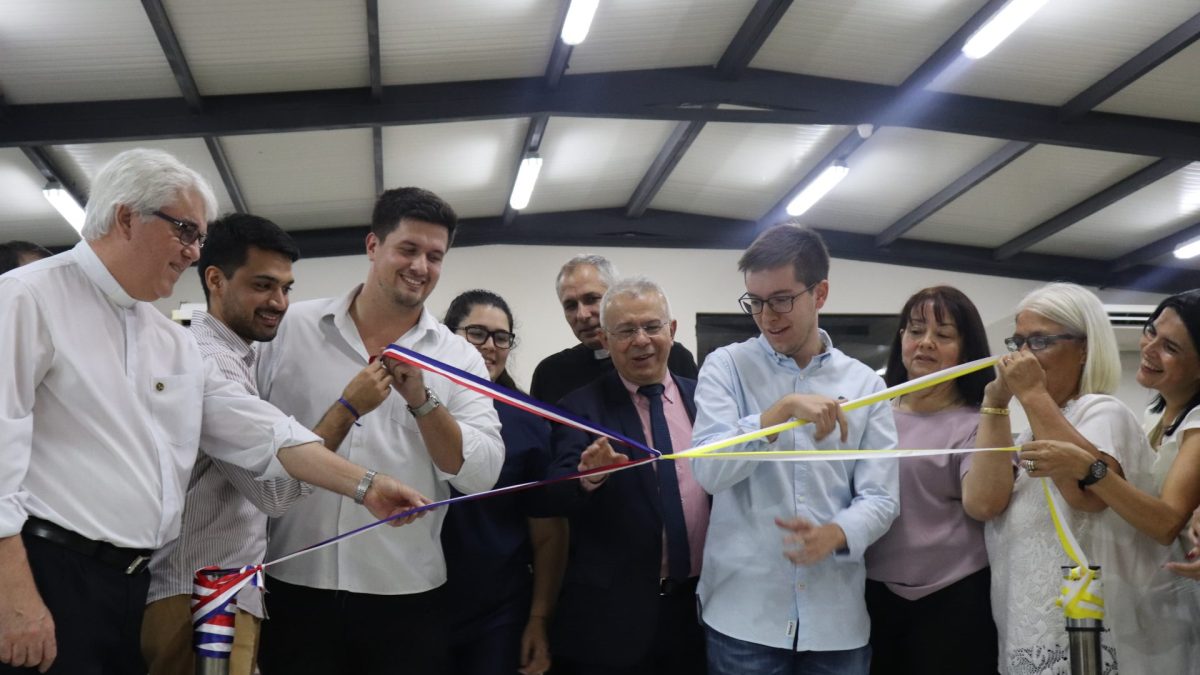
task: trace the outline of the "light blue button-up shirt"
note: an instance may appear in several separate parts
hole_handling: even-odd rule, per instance
[[[864,550],[886,531],[899,512],[897,460],[807,462],[728,460],[694,460],[693,476],[714,498],[699,590],[704,623],[719,632],[737,639],[778,648],[811,651],[847,650],[865,646],[869,637],[869,620],[864,601]],[[819,334],[825,349],[801,369],[792,358],[775,353],[763,336],[718,349],[707,357],[699,374],[693,444],[699,445],[760,429],[760,414],[788,393],[801,393],[853,400],[885,388],[881,378],[867,366],[834,348],[824,330]],[[888,449],[896,446],[897,435],[888,402],[847,413],[849,440],[841,444],[838,429],[818,442],[813,437],[814,427],[808,424],[780,434],[774,444],[761,439],[739,447],[744,450],[787,449]],[[813,565],[797,566],[784,557],[783,531],[773,520],[798,516],[820,524],[837,523],[845,533],[848,547]]]

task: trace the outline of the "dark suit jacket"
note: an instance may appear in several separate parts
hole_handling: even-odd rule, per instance
[[[634,664],[648,652],[657,622],[662,551],[662,516],[653,464],[611,474],[602,486],[590,494],[584,491],[576,479],[551,486],[547,498],[555,510],[570,517],[570,556],[555,622],[553,652],[574,661],[617,667]],[[646,442],[639,416],[627,391],[615,370],[566,396],[558,406],[638,441]],[[592,435],[558,424],[552,430],[553,459],[547,477],[567,475],[576,472],[582,451],[595,439]],[[690,419],[695,420],[694,394],[697,381],[673,375]],[[614,442],[614,449],[637,459],[644,454]]]

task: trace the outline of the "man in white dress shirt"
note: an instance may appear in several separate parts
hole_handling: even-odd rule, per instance
[[[260,664],[264,673],[394,673],[399,666],[412,673],[439,673],[445,660],[447,611],[442,590],[447,575],[439,537],[444,510],[437,510],[414,525],[394,532],[370,531],[348,545],[332,546],[271,568]],[[274,341],[263,344],[258,366],[260,394],[304,424],[315,425],[342,385],[392,342],[489,379],[482,359],[473,345],[449,331],[424,305],[436,285],[458,219],[452,209],[432,192],[413,187],[386,191],[377,201],[365,247],[370,265],[365,282],[339,297],[293,304]],[[391,396],[349,432],[337,451],[351,460],[388,470],[433,499],[449,497],[451,485],[464,494],[490,489],[498,478],[504,457],[499,420],[492,402],[482,395],[395,361],[390,367],[399,396]],[[270,525],[269,557],[365,524],[367,517],[322,494],[312,494]]]
[[[24,672],[24,667],[66,674],[145,673],[138,642],[149,577],[146,567],[151,552],[177,536],[184,492],[201,441],[211,456],[249,470],[260,478],[292,476],[357,500],[382,517],[426,502],[419,493],[384,475],[366,471],[322,447],[314,434],[223,376],[214,364],[204,362],[192,337],[148,303],[170,295],[179,277],[198,257],[208,221],[217,211],[212,190],[201,176],[164,152],[132,149],[115,157],[94,178],[81,242],[66,253],[19,268],[0,278],[0,305],[6,313],[0,329],[0,515],[0,672]]]

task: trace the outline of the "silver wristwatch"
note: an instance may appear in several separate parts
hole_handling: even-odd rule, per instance
[[[360,505],[364,503],[366,495],[370,488],[377,473],[375,470],[368,470],[358,484],[353,499],[355,503]]]
[[[413,417],[418,419],[427,415],[440,406],[441,402],[430,388],[426,387],[425,390],[427,397],[426,401],[418,407],[406,406]]]

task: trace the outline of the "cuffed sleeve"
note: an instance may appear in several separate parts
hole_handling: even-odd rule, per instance
[[[761,429],[760,414],[739,415],[738,401],[744,399],[737,391],[739,383],[727,353],[718,350],[709,355],[700,371],[695,397],[696,413],[692,442],[693,448]],[[755,469],[756,461],[730,460],[692,462],[692,473],[697,482],[710,494],[725,490],[749,477]],[[738,446],[737,450],[754,451],[767,449],[769,445],[765,440],[759,439]]]

